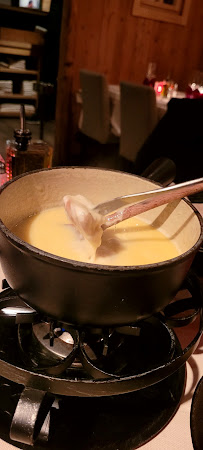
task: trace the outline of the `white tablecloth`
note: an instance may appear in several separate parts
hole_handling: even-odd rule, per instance
[[[116,136],[120,136],[121,135],[120,114],[120,86],[118,85],[109,85],[109,91],[111,103],[111,123],[112,131]],[[169,97],[156,96],[158,119],[159,120],[163,117],[167,110],[167,106],[170,99]],[[182,92],[177,92],[175,97],[182,98],[186,95]]]

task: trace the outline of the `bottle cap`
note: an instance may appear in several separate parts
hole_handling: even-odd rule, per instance
[[[20,128],[14,130],[14,137],[17,144],[18,150],[22,151],[26,151],[27,149],[27,147],[31,139],[31,131],[25,127],[25,109],[23,103],[20,108]]]

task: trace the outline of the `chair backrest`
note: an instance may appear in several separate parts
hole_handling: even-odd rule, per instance
[[[101,143],[106,143],[108,139],[110,131],[110,103],[107,84],[105,76],[102,74],[97,73],[82,69],[80,71],[80,83],[82,91],[83,111],[83,118],[81,127],[81,131],[87,136],[96,140]]]
[[[121,96],[121,130],[120,147],[119,151],[120,155],[130,161],[135,162],[138,152],[156,125],[157,123],[157,114],[156,97],[154,89],[150,87],[126,82],[120,82]]]
[[[167,112],[159,122],[139,152],[134,166],[136,174],[141,174],[145,169],[154,159],[162,157],[170,158],[176,164],[176,174],[175,181],[176,183],[201,177],[203,173],[203,129],[202,125],[203,115],[203,99],[173,98],[169,102]]]

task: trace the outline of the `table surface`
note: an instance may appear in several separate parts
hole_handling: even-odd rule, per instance
[[[113,134],[120,136],[121,134],[121,128],[120,107],[120,85],[110,85],[108,86],[110,98],[113,104],[111,116],[111,125]],[[164,97],[160,95],[156,95],[157,114],[157,118],[159,122],[159,119],[160,121],[167,111],[168,103],[170,101],[171,97]],[[185,97],[185,93],[180,91],[179,91],[174,94],[177,98],[183,98]]]
[[[160,433],[147,443],[139,448],[143,450],[193,450],[190,429],[190,413],[192,397],[198,382],[203,375],[203,335],[196,350],[186,363],[186,384],[185,391],[182,397],[181,403],[176,413],[168,424]],[[187,327],[179,330],[178,333],[185,346],[191,341],[191,335],[195,335],[197,331],[197,320]],[[11,450],[16,448],[15,445],[11,445],[0,439],[0,450]],[[203,204],[195,204],[195,205],[203,216]],[[0,287],[1,285],[1,280],[4,278],[4,274],[0,265]]]
[[[121,134],[121,129],[120,106],[120,84],[114,85],[109,84],[108,87],[109,94],[111,103],[112,103],[111,112],[110,122],[111,126],[111,131],[114,135],[119,137]],[[163,97],[160,95],[156,95],[157,113],[158,121],[162,119],[167,110],[167,106],[170,99],[169,97]],[[80,130],[82,127],[83,118],[82,101],[82,90],[80,89],[76,91],[76,102],[81,105],[81,109],[79,119],[78,125]],[[185,97],[185,93],[179,91],[174,94],[177,98],[181,98]]]

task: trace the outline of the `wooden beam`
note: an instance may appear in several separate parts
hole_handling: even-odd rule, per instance
[[[59,64],[57,83],[56,120],[55,149],[53,160],[53,165],[65,165],[69,164],[71,154],[73,150],[74,134],[74,115],[73,111],[74,107],[74,102],[72,89],[73,83],[73,52],[75,40],[76,26],[76,17],[77,13],[76,2],[75,0],[67,0],[63,2],[62,23],[60,41]]]

